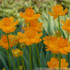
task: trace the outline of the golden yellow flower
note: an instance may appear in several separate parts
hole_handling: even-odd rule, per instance
[[[19,42],[22,43],[26,44],[27,45],[32,45],[34,43],[38,43],[42,40],[40,38],[42,35],[42,33],[38,33],[37,31],[31,30],[26,30],[24,33],[18,32],[18,35],[20,39]]]
[[[42,32],[43,27],[43,23],[39,23],[38,20],[33,20],[32,22],[31,20],[29,24],[27,24],[27,27],[24,27],[21,29],[25,30],[29,30],[30,29],[40,32]]]
[[[10,34],[9,37],[10,47],[12,47],[18,43],[19,41],[19,37],[16,35],[14,35]]]
[[[51,68],[59,68],[59,60],[57,59],[58,58],[52,57],[50,61],[47,62],[48,67]],[[68,66],[68,62],[66,62],[66,60],[62,58],[61,60],[61,64],[60,68],[67,68]]]
[[[6,70],[4,67],[2,70]]]
[[[46,51],[52,51],[50,52],[55,53],[68,54],[66,53],[70,52],[70,43],[65,39],[61,37],[58,37],[58,38],[54,36],[50,37],[49,38],[47,37],[46,37],[43,39],[44,41],[45,46],[46,44]]]
[[[3,18],[0,22],[0,29],[1,29],[6,33],[14,32],[16,28],[15,26],[18,24],[18,20],[14,22],[14,18],[12,17],[7,17]]]
[[[12,49],[12,53],[14,57],[18,57],[23,55],[23,51],[22,51],[19,49]]]
[[[33,11],[32,7],[28,8],[25,10],[25,13],[22,13],[21,11],[20,16],[25,19],[25,22],[29,22],[38,18],[42,15],[38,14],[35,14],[34,9]]]
[[[23,70],[23,66],[22,65],[18,68],[21,70]]]
[[[10,34],[8,37],[9,39],[10,47],[12,47],[17,44],[19,40],[18,36],[17,36]],[[0,46],[1,46],[6,49],[10,48],[9,47],[8,44],[7,37],[6,35],[3,35],[0,41]]]
[[[67,7],[64,11],[63,8],[60,4],[58,4],[52,7],[52,9],[53,13],[49,12],[50,15],[55,17],[52,18],[55,19],[59,16],[64,16],[68,11]]]
[[[62,29],[66,30],[69,34],[70,32],[70,20],[66,19],[65,22],[62,20],[61,21],[63,24]]]

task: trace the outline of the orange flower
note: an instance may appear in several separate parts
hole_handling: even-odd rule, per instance
[[[65,20],[65,24],[63,20],[60,21],[64,24],[62,27],[62,29],[66,30],[69,34],[70,32],[70,20]]]
[[[53,13],[49,12],[50,15],[55,17],[52,19],[55,19],[59,16],[64,16],[68,11],[67,7],[64,11],[63,8],[60,4],[58,4],[52,7],[52,9]]]
[[[12,47],[18,43],[19,41],[19,37],[15,35],[10,34],[9,37],[10,47]]]
[[[50,52],[55,53],[68,54],[66,53],[70,52],[70,43],[65,39],[61,37],[58,37],[58,38],[54,36],[52,37],[48,37],[50,38],[46,37],[43,39],[44,41],[45,46],[46,44],[46,51],[52,51]]]
[[[26,30],[32,29],[39,32],[42,32],[43,26],[42,28],[43,24],[44,23],[39,23],[38,20],[34,20],[29,23],[31,24],[27,24],[27,27],[24,27],[21,29]]]
[[[23,55],[23,51],[22,51],[19,49],[12,49],[12,52],[14,57],[18,57]]]
[[[32,7],[28,8],[25,10],[25,13],[22,13],[21,11],[20,16],[25,19],[25,22],[29,22],[38,18],[42,15],[38,14],[35,14],[34,9],[33,11]]]
[[[17,36],[10,34],[8,37],[9,39],[10,47],[12,47],[17,44],[19,40],[18,36]],[[7,37],[6,35],[3,35],[0,41],[0,46],[1,46],[7,50],[9,48],[7,40]]]
[[[57,58],[53,57],[52,57],[50,61],[47,62],[48,67],[51,68],[59,68],[59,62]],[[67,68],[68,66],[68,61],[67,63],[65,59],[61,59],[61,64],[60,68]]]
[[[38,33],[37,31],[31,30],[26,30],[24,33],[18,32],[18,35],[20,39],[19,42],[21,43],[25,43],[27,45],[32,45],[34,43],[38,43],[42,40],[40,38],[42,35],[42,33]]]
[[[15,21],[14,23],[14,18],[12,17],[8,17],[10,18],[7,17],[3,18],[0,22],[0,29],[1,29],[6,33],[14,32],[16,28],[15,26],[18,24],[18,21]]]

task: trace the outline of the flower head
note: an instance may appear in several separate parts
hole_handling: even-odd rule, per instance
[[[2,70],[6,70],[4,67]]]
[[[46,51],[52,51],[50,52],[55,53],[68,54],[66,53],[70,52],[70,43],[65,39],[61,37],[58,37],[58,38],[54,36],[52,37],[48,37],[50,38],[46,37],[43,39],[44,41],[45,46],[46,44]]]
[[[17,44],[19,40],[18,36],[17,36],[10,34],[8,37],[9,39],[10,47],[12,47]],[[8,44],[7,37],[6,35],[3,35],[0,41],[0,46],[1,46],[6,49],[10,48],[9,47]]]
[[[65,20],[65,23],[62,19],[61,21],[63,24],[62,29],[66,30],[69,34],[70,32],[70,20]]]
[[[23,66],[22,65],[18,68],[21,70],[23,70]]]
[[[51,68],[59,68],[59,60],[57,58],[53,57],[52,57],[50,61],[47,62],[48,67]],[[60,68],[67,68],[68,66],[68,61],[67,63],[65,59],[61,59],[61,64]]]
[[[7,17],[3,18],[0,22],[0,29],[1,29],[6,33],[14,32],[16,28],[15,26],[18,24],[18,21],[15,21],[14,23],[14,18],[12,17]]]
[[[35,14],[34,9],[33,11],[32,7],[28,8],[25,10],[25,13],[22,13],[21,11],[20,16],[25,19],[26,22],[29,22],[38,18],[42,15],[38,14]]]
[[[25,43],[27,45],[32,45],[34,43],[38,43],[42,40],[40,38],[42,35],[42,33],[37,33],[39,32],[29,29],[31,30],[26,30],[24,33],[18,32],[18,35],[20,39],[19,42],[21,43]]]
[[[58,4],[52,7],[52,9],[53,13],[49,12],[50,15],[55,17],[52,19],[55,19],[59,16],[64,16],[68,11],[67,7],[64,11],[63,8],[60,4]]]
[[[24,30],[29,30],[30,29],[40,32],[42,32],[43,26],[42,28],[43,24],[44,23],[39,23],[38,20],[32,20],[34,21],[30,21],[30,23],[26,25],[28,26],[26,27],[21,28]]]
[[[12,49],[12,53],[14,57],[18,57],[23,55],[23,51],[22,51],[19,49]]]

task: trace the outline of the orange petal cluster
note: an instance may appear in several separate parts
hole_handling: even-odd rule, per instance
[[[17,44],[19,40],[18,36],[16,36],[11,34],[8,36],[9,39],[10,47],[12,47]],[[0,46],[1,46],[7,50],[8,49],[9,49],[7,38],[8,37],[6,35],[3,35],[0,41]]]
[[[18,32],[18,35],[20,39],[19,41],[20,43],[24,43],[29,46],[30,45],[32,45],[34,43],[38,43],[42,40],[40,38],[42,35],[42,33],[38,33],[37,31],[30,29],[31,30],[26,30],[24,33]]]
[[[52,7],[53,14],[52,12],[50,12],[48,13],[52,16],[54,16],[53,19],[55,19],[59,16],[64,16],[68,11],[67,7],[64,11],[63,8],[60,4],[58,4]]]
[[[12,49],[12,53],[14,57],[18,57],[23,55],[23,51],[22,51],[19,49]]]
[[[49,37],[47,36],[43,38],[44,42],[44,43],[46,46],[46,51],[52,51],[50,52],[55,53],[68,54],[66,53],[70,52],[70,42],[69,42],[65,39],[61,37],[58,37],[58,38],[55,36]]]
[[[20,15],[23,19],[24,18],[26,25],[26,27],[21,28],[24,30],[32,29],[35,30],[39,32],[42,32],[43,26],[42,28],[43,24],[44,23],[39,23],[37,19],[42,15],[38,14],[35,14],[34,9],[33,11],[32,7],[28,8],[25,10],[25,13],[20,13]]]
[[[59,60],[57,58],[53,57],[52,57],[50,61],[47,62],[48,67],[51,68],[59,68]],[[63,57],[61,60],[61,64],[60,68],[67,68],[68,66],[68,62],[66,62],[66,61]]]
[[[70,33],[70,20],[66,19],[65,22],[62,20],[61,21],[63,24],[62,29],[68,31],[66,32]]]
[[[34,9],[33,11],[32,7],[30,7],[26,9],[25,12],[25,13],[20,12],[20,16],[25,19],[25,22],[29,22],[38,18],[42,15],[38,14],[35,14]]]
[[[35,14],[34,10],[32,9],[32,7],[28,8],[25,10],[25,13],[20,13],[20,15],[21,17],[24,18],[26,24],[26,27],[24,27],[22,29],[25,30],[24,33],[18,32],[18,36],[19,36],[20,40],[19,40],[20,43],[24,43],[25,45],[28,45],[28,46],[34,44],[34,43],[39,43],[41,40],[40,38],[42,36],[42,33],[40,33],[40,32],[42,32],[43,27],[42,27],[43,23],[39,23],[37,19],[41,16],[40,14]],[[39,33],[38,33],[39,32]]]
[[[30,24],[27,24],[26,27],[21,28],[24,30],[27,30],[32,29],[39,32],[42,32],[43,26],[42,28],[43,24],[44,23],[39,23],[38,20],[37,20],[30,21]]]
[[[17,25],[19,21],[18,20],[14,22],[14,18],[12,17],[7,17],[3,18],[0,22],[0,29],[1,29],[6,33],[14,32],[16,28],[15,26]]]

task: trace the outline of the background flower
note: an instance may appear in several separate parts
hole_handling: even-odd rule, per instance
[[[0,29],[1,29],[6,33],[14,32],[16,28],[15,26],[18,24],[18,21],[15,21],[14,23],[14,18],[12,17],[8,17],[10,18],[7,17],[3,18],[0,22]]]
[[[58,4],[52,7],[52,9],[53,13],[49,12],[50,15],[55,17],[52,18],[55,19],[59,16],[64,16],[68,11],[67,7],[64,11],[63,8],[60,4]]]
[[[53,57],[50,59],[51,60],[47,62],[48,67],[51,68],[59,68],[59,61],[58,58]],[[66,62],[66,60],[62,58],[61,61],[61,67],[60,68],[67,68],[68,66],[68,62]]]

